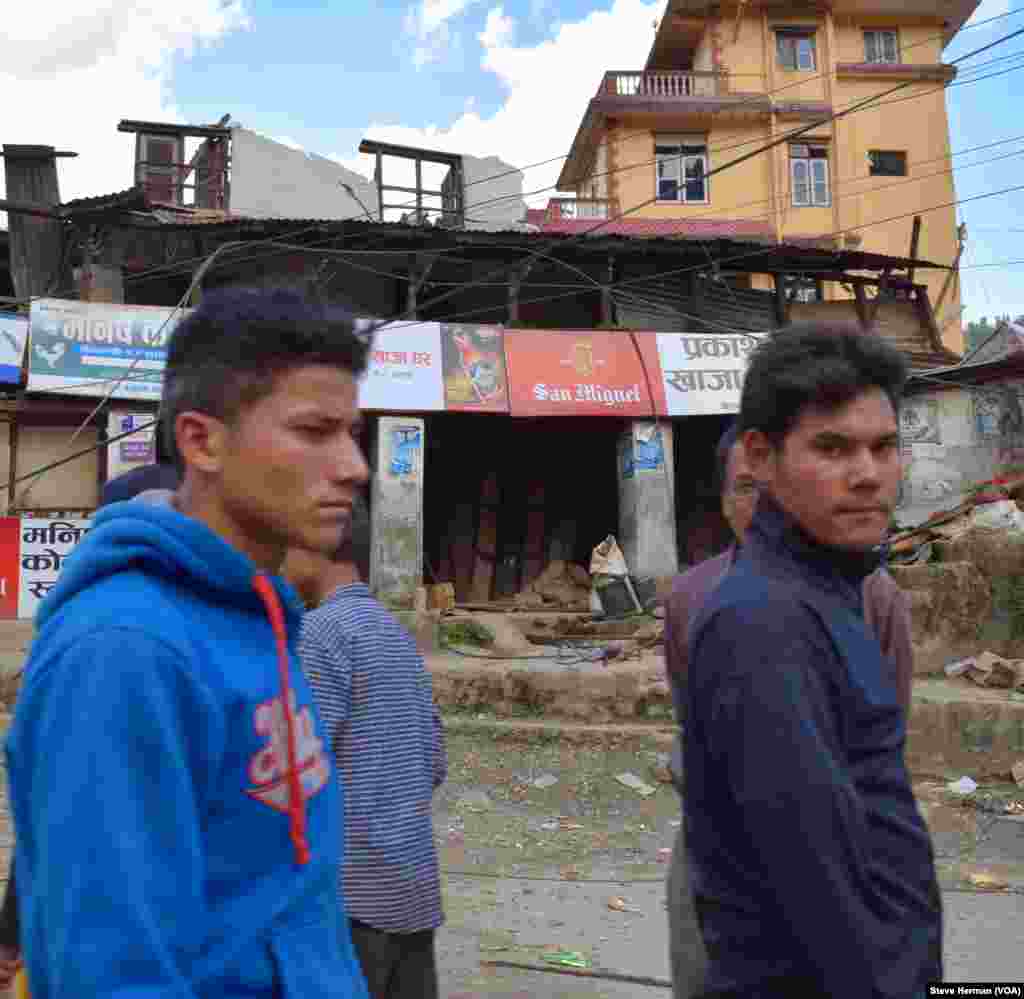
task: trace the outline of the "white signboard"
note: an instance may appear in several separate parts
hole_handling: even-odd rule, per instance
[[[746,334],[660,333],[656,335],[668,416],[715,415],[738,412],[744,375],[749,355],[759,342],[755,336]]]
[[[155,416],[149,413],[110,411],[108,419],[108,438],[121,437],[108,446],[107,477],[108,481],[137,468],[154,463],[156,459],[155,448],[155,428],[152,426]],[[139,427],[148,427],[125,437],[120,436]]]
[[[375,332],[367,372],[360,384],[359,405],[364,410],[403,412],[439,411],[444,409],[443,369],[440,325],[435,323],[397,323],[395,328],[386,327]]]
[[[89,531],[92,522],[88,519],[63,520],[46,518],[22,517],[20,554],[21,572],[18,612],[18,618],[33,618],[42,600],[54,586],[66,560]]]

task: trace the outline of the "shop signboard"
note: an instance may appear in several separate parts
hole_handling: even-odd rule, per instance
[[[446,324],[441,327],[444,375],[445,408],[450,411],[483,412],[509,412],[509,407],[503,331],[501,327],[458,324]]]
[[[31,391],[57,393],[65,395],[136,400],[158,400],[161,395],[167,345],[174,330],[190,311],[148,306],[95,303],[52,299],[39,299],[32,302],[30,313],[30,353],[27,388]]]
[[[738,412],[744,376],[749,356],[759,340],[751,334],[708,333],[658,333],[657,347],[660,372],[666,403],[666,416],[715,415]]]
[[[34,616],[40,603],[54,586],[68,558],[91,528],[90,519],[65,519],[22,517],[20,521],[20,580],[18,604],[18,618],[30,618]]]
[[[1,517],[0,522],[0,619],[15,619],[18,615],[21,541],[21,522],[19,517]]]
[[[156,459],[154,415],[150,413],[115,411],[110,411],[108,418],[108,438],[121,438],[108,445],[107,474],[108,481],[137,468],[154,463]],[[120,436],[127,433],[131,435],[126,437]]]
[[[659,377],[657,371],[648,371],[638,348],[638,338],[651,335],[612,331],[506,330],[504,335],[509,384],[510,409],[513,416],[581,416],[652,417],[659,407],[652,398],[648,380]]]
[[[442,371],[441,327],[435,323],[397,323],[392,327],[384,327],[374,332],[367,371],[359,384],[359,405],[362,410],[390,412],[428,412],[444,410],[444,391]]]

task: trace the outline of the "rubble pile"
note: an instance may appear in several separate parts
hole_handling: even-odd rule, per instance
[[[517,607],[532,609],[547,609],[586,612],[591,609],[591,580],[586,568],[576,564],[558,560],[550,563],[537,578],[512,599]]]

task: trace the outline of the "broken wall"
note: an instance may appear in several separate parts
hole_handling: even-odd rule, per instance
[[[481,158],[463,155],[463,166],[466,229],[510,229],[519,227],[525,217],[526,205],[523,199],[523,172],[495,156]]]
[[[969,487],[1015,467],[1024,466],[1024,379],[1008,379],[979,386],[959,386],[916,392],[905,399],[901,408],[901,442],[903,450],[903,478],[897,518],[901,523],[914,524],[921,522],[936,511],[953,508],[962,502]]]
[[[377,203],[376,186],[365,177],[325,157],[291,148],[245,128],[233,127],[232,134],[230,210],[234,214],[258,218],[327,219],[366,219],[366,209],[376,219]],[[358,198],[354,199],[341,187],[343,183],[351,185]]]

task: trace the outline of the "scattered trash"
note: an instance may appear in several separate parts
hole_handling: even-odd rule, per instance
[[[993,874],[986,872],[970,872],[967,877],[968,883],[975,887],[988,890],[1002,890],[1008,888],[1009,886],[1007,881]]]
[[[476,812],[487,811],[492,807],[492,803],[487,793],[481,790],[471,790],[462,795],[458,801],[458,805],[471,811]]]
[[[541,955],[544,961],[562,966],[586,969],[590,967],[590,963],[582,953],[575,951],[561,950]]]
[[[630,580],[628,567],[623,554],[614,536],[609,535],[602,543],[593,549],[590,567],[590,572],[593,583],[593,590],[597,595],[606,618],[622,617],[630,614],[641,613],[643,609]]]
[[[558,782],[558,778],[553,775],[545,774],[533,781],[533,787],[540,789],[546,789],[552,786]]]
[[[573,865],[565,865],[560,870],[561,879],[569,881],[575,881],[579,879],[579,870]]]
[[[983,687],[1001,689],[1012,689],[1016,686],[1018,681],[1019,665],[1017,661],[1007,660],[990,652],[984,652],[973,659],[966,671],[966,676],[976,684]]]
[[[954,794],[963,795],[969,795],[974,793],[978,789],[978,784],[971,778],[964,776],[958,780],[947,785],[947,789]]]
[[[633,773],[626,773],[615,776],[615,780],[623,786],[634,791],[644,797],[648,797],[656,793],[657,789],[647,784]]]
[[[944,669],[945,675],[951,677],[957,677],[965,674],[974,664],[975,660],[971,657],[948,664]]]
[[[671,848],[662,848],[657,851],[657,863],[666,863],[670,861],[673,852]]]
[[[560,816],[558,820],[558,828],[562,831],[575,831],[580,830],[584,827],[580,824],[572,821],[570,817],[564,816]]]
[[[1013,500],[1001,499],[996,501],[975,506],[972,519],[975,526],[1013,531],[1019,531],[1024,529],[1024,516]]]
[[[658,783],[667,784],[671,784],[673,781],[672,773],[668,766],[656,766],[652,771],[654,778]]]
[[[671,828],[680,828],[682,824],[682,820],[671,820],[669,824]]]
[[[447,839],[448,845],[455,846],[463,846],[465,842],[464,832],[457,830],[451,830],[448,832]]]
[[[628,902],[624,898],[617,896],[613,896],[608,899],[606,903],[607,908],[612,911],[631,913],[639,913],[642,911],[629,906]]]
[[[1018,787],[1024,787],[1024,759],[1016,763],[1011,769],[1011,776]]]
[[[513,949],[511,946],[499,944],[491,945],[479,944],[479,950],[485,952],[503,952]]]

